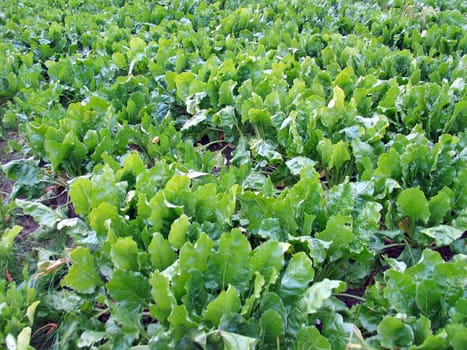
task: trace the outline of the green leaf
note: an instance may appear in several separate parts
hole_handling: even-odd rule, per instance
[[[31,327],[24,327],[20,332],[18,335],[17,340],[16,350],[27,350],[31,349],[30,345],[31,337],[32,330]]]
[[[213,325],[218,326],[223,315],[227,315],[231,313],[235,313],[239,311],[241,306],[240,299],[238,295],[237,291],[235,287],[229,284],[227,291],[222,291],[217,297],[217,298],[208,304],[203,316],[205,320],[210,321]]]
[[[293,255],[289,262],[281,281],[279,293],[283,300],[290,304],[304,293],[307,288],[314,277],[314,270],[312,266],[312,262],[304,252],[300,252]]]
[[[352,217],[339,215],[335,215],[330,217],[326,225],[326,229],[316,235],[318,239],[332,243],[329,249],[329,253],[331,254],[337,250],[347,246],[353,241],[354,235],[352,229]]]
[[[306,327],[299,330],[295,337],[295,340],[293,344],[293,350],[331,350],[331,346],[327,339],[320,334],[318,330],[314,327]]]
[[[125,237],[123,238],[118,238],[116,242],[112,245],[110,254],[112,261],[116,268],[125,270],[129,270],[138,271],[138,250],[136,242],[130,237]]]
[[[413,341],[414,335],[412,329],[407,325],[403,323],[400,319],[393,317],[385,317],[377,327],[378,332],[381,338],[381,345],[388,348],[392,349],[400,347],[404,347],[410,345]]]
[[[261,328],[264,333],[264,337],[270,341],[275,341],[276,337],[280,338],[284,336],[284,321],[281,315],[275,310],[271,309],[267,309],[261,316],[260,321]]]
[[[239,350],[237,349],[253,350],[255,349],[255,345],[258,341],[257,339],[249,337],[244,336],[239,334],[228,332],[221,330],[219,333],[223,340],[224,344],[224,350]]]
[[[177,256],[175,252],[168,241],[164,239],[160,233],[155,233],[148,248],[148,251],[150,255],[150,260],[156,270],[162,271],[169,266],[176,260]]]
[[[399,312],[404,313],[410,314],[412,312],[415,301],[415,297],[416,287],[412,277],[406,274],[393,270],[389,270],[385,272],[385,277],[387,281],[387,285],[384,289],[384,296],[390,303],[393,308]]]
[[[315,164],[315,162],[309,158],[301,156],[296,157],[289,159],[291,160],[286,161],[286,165],[294,176],[300,175],[300,174],[302,170],[309,167],[313,168]]]
[[[14,242],[15,239],[19,234],[22,231],[23,227],[18,225],[15,225],[11,228],[9,228],[4,231],[1,238],[0,245],[0,256],[2,254],[11,252]]]
[[[429,218],[430,213],[427,200],[424,193],[418,188],[410,188],[401,192],[397,199],[397,204],[400,211],[403,216],[407,216],[414,221],[418,219],[426,223]]]
[[[331,158],[329,162],[329,167],[337,169],[341,169],[343,165],[346,161],[350,160],[350,155],[348,147],[348,144],[344,142],[341,140],[336,144],[332,146],[332,153]]]
[[[180,260],[180,267],[182,271],[188,271],[193,268],[195,268],[203,272],[207,269],[207,261],[212,249],[214,245],[214,241],[210,238],[205,233],[201,233],[199,238],[194,247],[190,242],[185,243],[180,250],[179,256]]]
[[[107,289],[112,298],[113,298],[117,301],[127,305],[131,309],[141,308],[142,307],[149,304],[151,296],[151,287],[148,281],[144,276],[137,272],[120,270],[113,271],[112,277],[107,285]]]
[[[256,301],[260,298],[262,290],[265,284],[265,282],[264,278],[259,272],[255,271],[255,277],[252,294],[245,300],[242,310],[242,315],[246,315],[248,316],[251,312],[254,305]]]
[[[280,272],[284,263],[284,252],[282,247],[279,242],[274,240],[270,240],[259,246],[254,250],[251,259],[251,266],[254,271],[259,271],[264,278],[267,283],[269,281],[274,271]]]
[[[316,283],[315,283],[305,291],[299,300],[297,304],[297,308],[302,312],[306,314],[310,314],[315,313],[320,309],[331,296],[334,289],[337,292],[342,292],[345,288],[345,283],[341,281],[325,279],[321,281]]]
[[[439,226],[422,229],[421,232],[427,236],[434,239],[435,243],[437,247],[446,246],[450,244],[461,237],[464,232],[452,226],[446,225],[439,225]]]
[[[68,273],[62,281],[62,285],[72,288],[81,293],[90,294],[94,292],[96,287],[102,284],[102,283],[96,269],[94,258],[89,249],[84,247],[78,247],[71,252],[70,255],[72,261],[72,265]]]
[[[186,240],[186,236],[188,229],[190,225],[189,218],[183,213],[179,218],[174,221],[171,226],[168,238],[169,243],[174,247],[178,249],[182,247]]]
[[[101,331],[97,331],[85,330],[81,335],[77,342],[77,347],[82,348],[90,347],[96,343],[101,341],[107,338],[106,332]]]
[[[232,80],[227,80],[229,81],[224,81],[221,85],[219,89],[219,104],[222,105],[232,105],[234,101],[234,97],[233,92],[234,89],[237,84],[238,83]]]
[[[74,180],[70,186],[69,194],[74,206],[76,213],[84,215],[88,214],[92,208],[91,204],[92,192],[92,183],[90,179],[86,178],[79,178]]]
[[[184,305],[177,305],[173,307],[172,311],[168,317],[167,319],[172,326],[175,327],[196,328],[197,324],[193,321],[190,318],[186,309]]]
[[[467,327],[466,327],[462,324],[455,323],[447,326],[446,326],[445,330],[447,334],[447,340],[454,350],[461,349],[463,349],[467,343]]]
[[[16,198],[15,202],[18,207],[22,209],[26,215],[31,215],[39,225],[44,226],[48,228],[54,228],[59,221],[66,218],[62,214],[41,203],[37,202],[33,202],[17,199]]]
[[[177,302],[170,287],[170,282],[167,278],[157,271],[153,273],[150,279],[150,283],[152,287],[152,297],[156,304],[151,310],[151,315],[161,322],[165,322],[175,306],[177,305]]]
[[[429,204],[429,209],[431,214],[430,219],[430,223],[438,224],[442,222],[444,217],[448,212],[452,210],[451,201],[451,197],[444,191],[440,191],[439,193],[430,199]]]
[[[221,289],[225,289],[228,284],[232,284],[238,291],[242,293],[250,287],[250,282],[252,275],[251,266],[249,262],[249,257],[251,249],[249,242],[241,232],[237,229],[233,229],[230,233],[223,233],[220,238],[219,243],[219,250],[208,258],[208,270],[207,279],[209,288],[215,288],[216,286]]]
[[[439,311],[441,307],[441,293],[438,288],[437,283],[433,280],[423,280],[417,285],[416,290],[416,304],[419,310],[425,315],[430,318],[436,316]]]

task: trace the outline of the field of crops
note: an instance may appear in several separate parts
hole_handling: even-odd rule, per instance
[[[281,0],[162,0],[3,0],[0,9],[0,188],[0,348],[11,350],[44,349],[223,349],[227,350],[442,349],[467,349],[467,186],[467,2],[460,0],[325,1]]]

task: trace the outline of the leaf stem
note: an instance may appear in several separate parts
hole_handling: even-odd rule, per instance
[[[333,293],[333,296],[339,297],[346,297],[351,298],[364,302],[366,302],[366,299],[362,297],[354,295],[347,293]]]

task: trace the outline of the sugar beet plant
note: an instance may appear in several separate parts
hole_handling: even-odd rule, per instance
[[[23,156],[2,165],[3,175],[15,184],[1,208],[6,208],[0,246],[2,277],[0,284],[0,346],[16,349],[392,349],[463,349],[467,343],[465,290],[467,280],[465,234],[467,228],[466,107],[466,4],[461,1],[210,1],[103,1],[5,1],[0,14],[0,105],[3,136],[15,134],[24,142]],[[35,220],[37,231],[21,233],[22,217]],[[13,263],[19,261],[24,273],[9,274]]]

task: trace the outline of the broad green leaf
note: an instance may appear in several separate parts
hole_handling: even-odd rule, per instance
[[[110,254],[112,261],[116,268],[124,270],[129,270],[138,271],[138,250],[136,242],[130,237],[125,237],[123,238],[118,238],[116,242],[112,245]]]
[[[407,216],[413,220],[420,220],[426,223],[429,218],[430,213],[427,200],[424,193],[418,188],[410,188],[401,192],[397,199],[397,204],[400,211],[403,216]]]
[[[81,214],[86,215],[91,211],[92,207],[91,203],[92,193],[92,183],[90,179],[86,178],[79,178],[74,180],[70,186],[69,194],[77,214]]]
[[[244,336],[239,334],[228,332],[221,330],[219,333],[223,340],[224,344],[224,350],[236,350],[241,349],[250,350],[254,350],[256,344],[258,340],[254,338]]]
[[[348,148],[348,144],[342,141],[337,142],[339,143],[333,145],[332,148],[332,153],[331,158],[329,162],[329,167],[337,169],[340,169],[346,161],[350,160],[350,154]]]
[[[33,202],[17,199],[16,198],[15,202],[17,206],[23,210],[25,214],[32,216],[37,223],[42,226],[49,228],[54,228],[57,222],[65,218],[62,214],[41,203],[37,202]]]
[[[267,309],[261,316],[260,320],[260,324],[265,338],[271,341],[275,341],[276,337],[278,338],[282,338],[284,334],[284,321],[281,315],[276,311],[272,309]]]
[[[168,238],[169,243],[174,247],[178,249],[182,247],[186,240],[186,235],[190,224],[189,219],[184,213],[179,218],[174,221],[171,226]]]
[[[222,105],[232,105],[234,101],[234,97],[233,92],[234,89],[237,84],[238,83],[232,80],[227,80],[229,81],[224,81],[221,85],[219,89],[219,104]]]
[[[387,281],[387,285],[384,289],[384,297],[389,301],[391,306],[397,311],[402,313],[406,313],[410,314],[414,307],[416,294],[416,287],[413,278],[406,274],[393,270],[389,270],[385,272],[385,277]]]
[[[275,218],[266,218],[261,221],[258,231],[258,235],[262,237],[262,238],[280,241],[285,241],[285,235],[280,225],[279,219]]]
[[[316,283],[315,283],[305,291],[299,300],[297,304],[297,308],[302,312],[306,314],[310,314],[315,313],[320,309],[331,296],[334,289],[338,292],[343,291],[345,287],[345,283],[341,281],[325,279],[321,281]]]
[[[153,299],[156,304],[151,310],[151,315],[161,322],[165,322],[175,306],[177,305],[177,302],[170,287],[170,282],[167,278],[157,271],[154,272],[149,281],[152,288],[151,294]]]
[[[437,247],[446,246],[450,244],[461,237],[464,232],[452,226],[446,225],[438,225],[440,226],[426,228],[421,230],[422,233],[429,237],[433,238]]]
[[[397,318],[388,316],[384,318],[378,326],[378,333],[381,338],[381,344],[385,347],[392,349],[401,347],[405,347],[411,344],[413,340],[414,336],[413,332],[410,326],[403,323],[403,321]]]
[[[323,139],[318,142],[317,149],[318,151],[321,155],[322,162],[324,166],[329,166],[331,159],[333,155],[333,146],[331,140],[330,140],[326,138],[324,139]]]
[[[452,348],[456,350],[459,349],[463,349],[467,343],[467,327],[462,324],[456,323],[448,325],[445,329],[445,330],[447,334],[447,339],[448,343],[452,346]]]
[[[217,298],[208,304],[203,316],[205,320],[210,321],[213,325],[218,326],[223,315],[227,315],[231,313],[236,313],[240,310],[241,304],[237,291],[235,287],[231,285],[229,285],[227,290],[220,293]]]
[[[331,346],[327,339],[321,335],[319,331],[315,327],[311,326],[312,327],[306,327],[299,330],[295,337],[295,340],[293,344],[293,350],[331,350]]]
[[[315,164],[315,162],[309,158],[301,156],[299,156],[291,159],[287,161],[286,162],[287,167],[288,167],[292,174],[296,176],[300,174],[302,170],[309,167],[313,168]]]
[[[7,253],[9,253],[13,247],[14,241],[15,239],[23,229],[23,227],[18,225],[15,225],[11,228],[9,228],[5,230],[2,234],[1,240],[0,243],[0,254]]]
[[[205,287],[204,277],[201,271],[195,268],[192,268],[188,271],[189,277],[184,286],[185,294],[183,297],[183,303],[188,311],[192,314],[201,315],[204,308],[208,300],[209,296]]]
[[[182,270],[187,271],[192,268],[195,268],[203,272],[207,269],[207,261],[212,249],[214,245],[214,241],[210,238],[205,233],[201,233],[201,234],[194,246],[189,242],[185,243],[180,250],[179,256],[180,260],[180,267]]]
[[[34,324],[34,316],[37,308],[41,301],[40,300],[36,300],[28,306],[26,311],[26,315],[31,325]]]
[[[24,327],[20,332],[18,335],[17,340],[16,349],[14,350],[28,350],[31,348],[30,345],[32,331],[31,327]]]
[[[429,203],[429,209],[431,214],[430,219],[430,223],[437,224],[442,222],[444,217],[448,212],[452,210],[451,203],[451,197],[444,191],[440,191],[439,193],[430,199]]]
[[[62,281],[62,285],[72,288],[79,292],[79,293],[90,294],[94,292],[96,287],[102,284],[101,280],[96,270],[96,265],[93,256],[88,248],[82,247],[78,247],[71,252],[70,255],[72,262],[71,268]]]
[[[279,293],[283,300],[291,303],[303,294],[303,293],[308,287],[314,276],[314,270],[312,266],[312,262],[304,252],[300,252],[293,255],[289,262],[281,281]]]
[[[257,247],[252,253],[251,262],[251,266],[254,271],[259,271],[264,278],[266,282],[269,282],[271,276],[274,270],[280,272],[284,263],[284,251],[279,242],[274,240],[270,240]]]
[[[252,275],[252,271],[249,259],[251,248],[249,242],[242,233],[237,228],[228,233],[223,233],[220,238],[218,251],[208,258],[208,268],[207,279],[209,288],[217,287],[224,290],[230,283],[241,293],[249,288]]]
[[[332,242],[329,252],[331,254],[337,250],[347,246],[353,241],[354,235],[352,229],[352,218],[349,216],[335,215],[330,217],[326,225],[326,229],[315,236],[319,239],[328,242]]]
[[[169,266],[176,260],[177,256],[175,252],[168,241],[164,239],[160,233],[155,233],[148,248],[148,251],[150,255],[150,259],[155,269],[162,271]]]
[[[248,316],[251,312],[255,302],[260,298],[262,290],[265,284],[265,282],[264,278],[259,272],[255,271],[255,278],[254,282],[253,291],[251,295],[245,300],[242,310],[242,315],[244,315]]]
[[[431,323],[429,319],[423,315],[421,315],[419,319],[417,319],[415,323],[412,328],[413,328],[414,334],[414,341],[416,344],[420,344],[424,342],[425,339],[431,335],[432,335],[432,332]]]
[[[441,307],[441,293],[438,288],[437,283],[433,280],[423,280],[417,285],[416,290],[416,304],[419,310],[425,315],[430,318],[436,316],[439,311]]]
[[[101,331],[97,331],[87,330],[82,333],[77,342],[77,347],[82,348],[90,347],[96,343],[100,342],[105,339],[107,338],[106,332]]]
[[[189,177],[185,175],[174,175],[167,183],[165,189],[169,191],[178,192],[189,191],[190,189],[190,183],[191,181]]]
[[[177,97],[182,101],[184,101],[189,97],[190,93],[190,86],[192,82],[192,81],[196,79],[196,77],[193,73],[189,72],[184,72],[180,74],[178,74],[175,78],[175,82],[177,90]]]
[[[120,270],[113,271],[112,277],[107,285],[107,289],[111,297],[122,304],[127,305],[131,309],[138,309],[147,305],[148,305],[151,297],[151,288],[147,278],[137,272]]]
[[[196,328],[197,324],[193,321],[190,318],[186,309],[184,305],[177,305],[173,307],[172,311],[168,317],[167,319],[172,326],[175,327]]]

